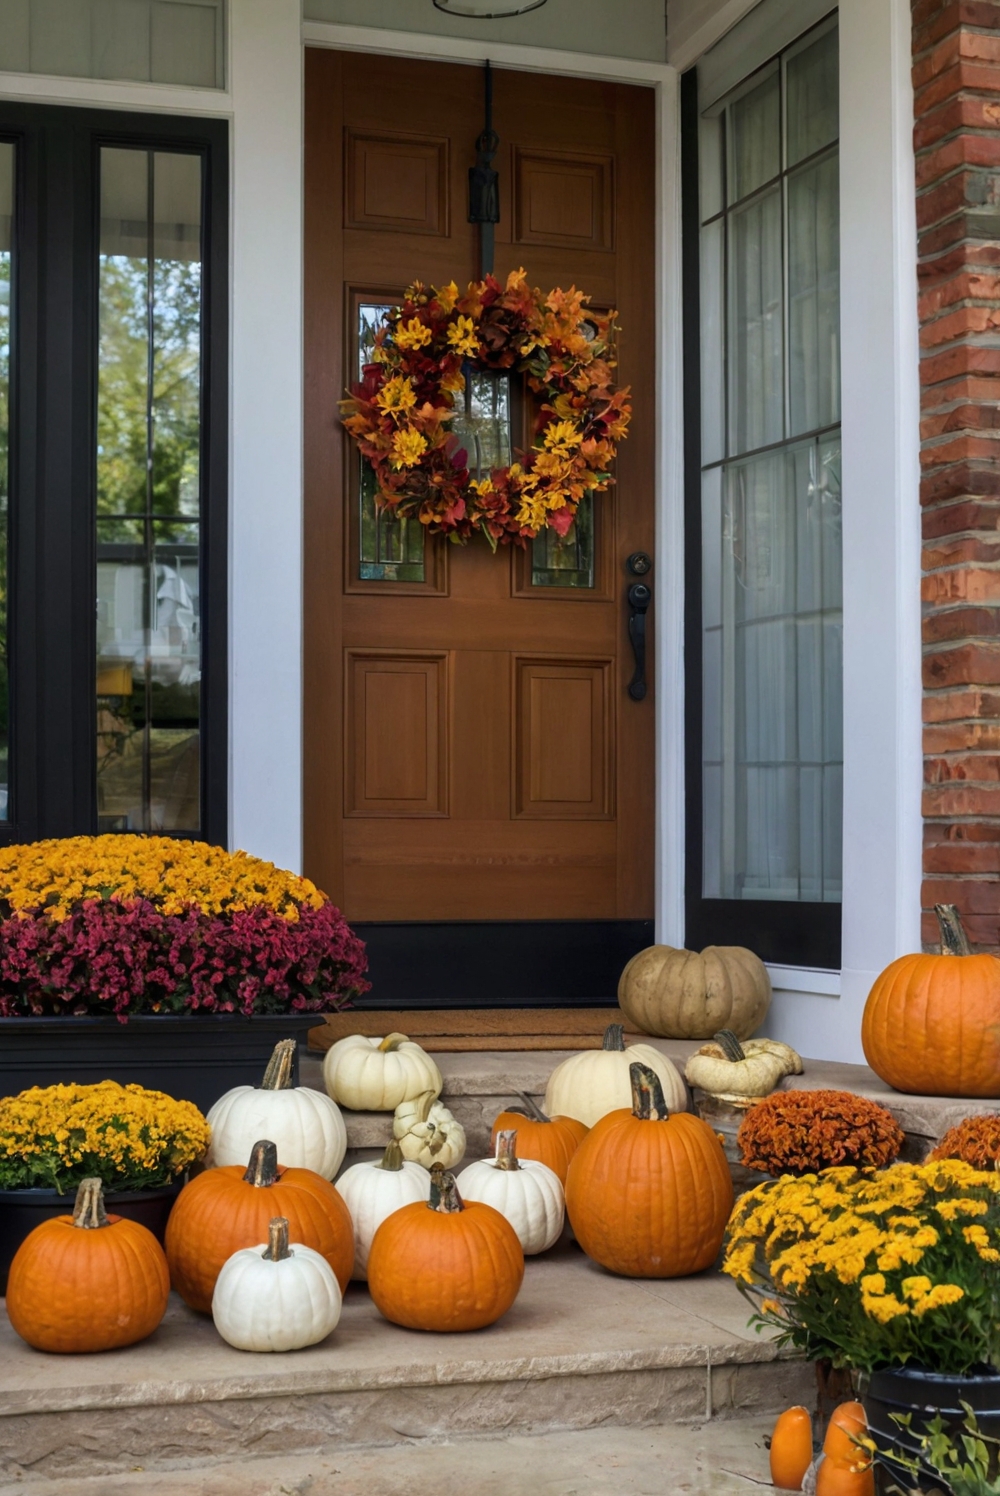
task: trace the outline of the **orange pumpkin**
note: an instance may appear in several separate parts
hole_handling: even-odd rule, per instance
[[[634,1061],[630,1067],[633,1109],[615,1111],[600,1119],[581,1143],[569,1167],[566,1189],[567,1209],[576,1238],[587,1255],[611,1271],[631,1276],[663,1278],[693,1274],[710,1266],[718,1254],[733,1203],[732,1180],[719,1138],[707,1124],[690,1113],[668,1113],[658,1077],[649,1067]]]
[[[803,1406],[794,1406],[784,1411],[777,1420],[771,1438],[769,1454],[771,1479],[776,1487],[797,1491],[802,1490],[802,1481],[813,1459],[812,1418]]]
[[[137,1222],[105,1213],[101,1181],[93,1177],[80,1182],[72,1215],[63,1215],[43,1222],[25,1238],[12,1261],[7,1288],[7,1313],[14,1330],[33,1347],[48,1352],[95,1352],[128,1346],[149,1336],[161,1323],[167,1304],[170,1284],[166,1258],[152,1233]]]
[[[514,1227],[490,1205],[461,1200],[453,1175],[437,1168],[432,1169],[430,1201],[412,1203],[394,1212],[376,1229],[367,1264],[369,1290],[378,1309],[389,1321],[412,1329],[446,1332],[476,1330],[494,1323],[512,1306],[524,1275],[524,1256]]]
[[[972,954],[956,907],[938,904],[935,908],[941,930],[941,954],[908,954],[891,963],[877,978],[868,996],[862,1022],[862,1045],[869,1064],[884,1081],[900,1092],[973,1098],[1000,1098],[1000,958],[989,954]]]
[[[857,1462],[836,1461],[827,1456],[818,1465],[815,1490],[816,1496],[875,1496],[874,1472],[871,1467],[858,1468]]]
[[[518,1133],[517,1150],[520,1158],[544,1163],[555,1172],[565,1187],[569,1163],[589,1129],[582,1122],[567,1116],[548,1118],[529,1096],[518,1092],[525,1108],[524,1114],[517,1110],[504,1111],[499,1114],[492,1128],[491,1147],[495,1153],[498,1132],[514,1130]]]
[[[863,1406],[859,1402],[851,1401],[839,1405],[831,1415],[823,1445],[824,1456],[817,1473],[816,1496],[874,1496],[875,1486],[871,1459],[857,1442],[867,1435],[867,1421]]]
[[[268,1241],[269,1221],[277,1215],[288,1219],[291,1239],[318,1251],[328,1261],[344,1291],[353,1271],[354,1231],[349,1209],[331,1182],[305,1168],[278,1168],[275,1144],[265,1139],[254,1144],[247,1170],[230,1165],[208,1170],[194,1178],[181,1192],[168,1219],[165,1243],[172,1285],[192,1308],[208,1314],[218,1273],[234,1251]]]

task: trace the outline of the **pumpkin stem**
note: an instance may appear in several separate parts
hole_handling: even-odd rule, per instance
[[[287,1218],[278,1217],[270,1219],[268,1244],[262,1255],[263,1259],[276,1262],[288,1259],[294,1255],[289,1248],[289,1223]]]
[[[402,1043],[408,1042],[408,1036],[397,1032],[394,1032],[385,1037],[378,1046],[379,1052],[393,1052],[397,1050]]]
[[[612,1023],[606,1027],[603,1039],[602,1047],[604,1051],[624,1052],[626,1047],[624,1040],[624,1025],[620,1023]]]
[[[714,1042],[722,1049],[726,1059],[734,1064],[746,1060],[746,1054],[736,1036],[731,1030],[723,1029],[713,1035]]]
[[[269,1187],[275,1183],[279,1176],[276,1144],[268,1140],[260,1140],[253,1145],[248,1166],[242,1179],[256,1187]]]
[[[443,1214],[459,1213],[465,1208],[453,1174],[444,1170],[442,1166],[436,1165],[430,1169],[431,1185],[428,1205],[430,1209]]]
[[[633,1115],[640,1120],[667,1120],[670,1114],[665,1102],[660,1078],[650,1067],[638,1062],[632,1062],[629,1067],[632,1095],[632,1105]]]
[[[285,1039],[277,1043],[268,1062],[263,1078],[261,1088],[268,1090],[292,1089],[292,1074],[297,1043],[296,1039]]]
[[[82,1180],[77,1189],[73,1212],[73,1225],[85,1229],[97,1229],[110,1224],[103,1201],[102,1182],[99,1178],[90,1177]]]
[[[497,1132],[494,1167],[504,1171],[518,1171],[521,1166],[517,1158],[516,1149],[517,1129],[508,1129]]]
[[[430,1111],[437,1097],[432,1089],[421,1093],[415,1100],[415,1104],[417,1108],[417,1120],[421,1123],[427,1123]]]
[[[398,1172],[402,1170],[403,1162],[403,1155],[398,1141],[392,1138],[387,1145],[381,1160],[377,1161],[375,1167],[391,1172]]]
[[[973,953],[962,924],[959,912],[955,905],[937,904],[933,907],[939,923],[941,955],[969,956]]]
[[[527,1117],[536,1122],[547,1123],[551,1120],[531,1097],[522,1091],[518,1091],[517,1094],[523,1105]]]

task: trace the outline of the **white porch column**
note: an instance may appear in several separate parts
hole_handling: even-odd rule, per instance
[[[231,0],[230,73],[233,110],[232,247],[232,373],[230,527],[230,843],[296,871],[301,866],[302,776],[302,259],[303,67],[300,0]]]

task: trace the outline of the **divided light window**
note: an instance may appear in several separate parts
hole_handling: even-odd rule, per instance
[[[701,607],[696,645],[700,653],[700,758],[692,767],[702,790],[698,846],[689,848],[689,913],[697,942],[746,943],[774,962],[839,967],[839,903],[841,896],[842,745],[838,103],[838,47],[835,15],[807,33],[698,115],[698,212],[701,388],[699,530]]]

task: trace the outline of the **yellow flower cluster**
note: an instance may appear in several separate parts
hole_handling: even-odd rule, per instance
[[[320,907],[326,900],[311,882],[239,850],[233,853],[202,843],[135,835],[107,835],[47,840],[0,849],[0,901],[5,901],[15,912],[24,913],[44,907],[53,921],[65,919],[73,904],[85,899],[146,897],[168,915],[179,914],[191,904],[210,916],[267,904],[288,920],[296,920],[300,906]]]
[[[0,1101],[0,1179],[9,1187],[22,1187],[24,1183],[67,1185],[89,1169],[108,1182],[165,1183],[203,1156],[210,1138],[209,1124],[195,1105],[137,1085],[107,1081],[91,1085],[57,1085],[45,1088],[35,1087]]]

